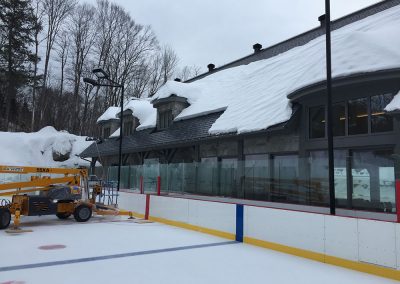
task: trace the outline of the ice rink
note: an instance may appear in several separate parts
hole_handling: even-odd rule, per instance
[[[181,283],[189,284],[194,283],[302,283],[306,284],[355,283],[371,284],[398,283],[390,280],[301,258],[196,232],[156,223],[137,223],[124,217],[94,217],[87,223],[76,223],[72,218],[63,222],[55,217],[24,217],[22,220],[24,229],[30,229],[34,232],[17,235],[11,235],[0,230],[0,284],[47,283]]]

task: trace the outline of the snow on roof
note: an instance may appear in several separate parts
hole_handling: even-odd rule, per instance
[[[386,106],[384,110],[388,112],[397,111],[395,110],[400,110],[400,90],[399,93],[395,95],[391,102]]]
[[[98,118],[97,123],[101,122],[102,121],[106,121],[112,119],[118,119],[116,115],[118,114],[120,109],[119,107],[111,106]]]
[[[132,111],[132,115],[138,118],[140,124],[137,128],[138,131],[149,128],[154,128],[156,125],[157,114],[157,110],[153,106],[150,99],[146,98],[140,98],[142,99],[135,98],[131,98],[124,106],[124,111],[128,109]],[[118,119],[117,115],[121,112],[119,107],[109,107],[103,115],[98,118],[97,122],[104,121],[112,119]],[[119,137],[119,129],[109,136],[112,137]]]
[[[131,100],[124,106],[124,110],[130,109],[132,112],[133,116],[137,117],[139,120],[140,124],[137,128],[136,130],[141,130],[149,128],[152,128],[156,126],[157,112],[157,111],[153,106],[151,103],[150,99],[145,99],[131,98]]]
[[[93,143],[93,141],[86,141],[86,137],[73,135],[65,131],[58,131],[51,126],[47,126],[37,132],[30,133],[18,132],[0,132],[0,164],[14,166],[34,166],[57,167],[66,167],[89,166],[89,162],[83,160],[76,156]],[[53,153],[58,153],[62,155],[69,153],[69,159],[63,162],[58,162],[53,160]]]
[[[287,96],[298,89],[326,80],[325,49],[325,36],[321,36],[306,44],[292,49],[277,56],[245,65],[220,71],[199,80],[190,83],[168,82],[155,94],[154,99],[166,98],[173,94],[187,98],[190,105],[177,116],[176,120],[198,116],[215,111],[226,109],[209,130],[209,134],[214,134],[234,132],[241,133],[265,129],[273,125],[286,121],[290,118],[292,110]],[[399,34],[400,26],[400,6],[396,6],[341,28],[332,32],[332,74],[334,78],[353,74],[370,72],[400,67],[400,38]]]

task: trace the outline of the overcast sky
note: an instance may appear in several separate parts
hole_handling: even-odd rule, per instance
[[[175,50],[180,59],[180,66],[191,65],[198,65],[204,72],[208,63],[214,63],[217,67],[221,65],[252,53],[252,47],[253,43],[259,43],[266,47],[318,26],[318,16],[324,14],[324,0],[319,0],[111,0],[125,8],[139,24],[151,25],[161,44],[168,44]],[[331,0],[331,8],[332,20],[381,1],[375,0]],[[96,0],[85,0],[94,4]]]

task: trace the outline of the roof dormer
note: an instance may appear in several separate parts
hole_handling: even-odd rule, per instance
[[[113,107],[110,107],[98,118],[97,123],[99,125],[100,129],[100,134],[103,139],[105,139],[109,138],[111,134],[115,132],[119,127],[120,121],[119,123],[119,118],[116,117],[117,112],[118,114],[119,108],[117,107],[111,106]]]
[[[174,119],[181,113],[183,109],[187,108],[189,105],[186,98],[177,96],[174,94],[166,98],[157,99],[153,101],[153,107],[157,109],[157,129],[160,130],[168,128],[172,124]]]
[[[122,114],[123,116],[123,136],[128,136],[133,134],[136,129],[140,124],[139,119],[135,116],[133,115],[133,111],[130,109],[125,109]],[[117,115],[120,119],[121,114],[122,113],[118,113]]]

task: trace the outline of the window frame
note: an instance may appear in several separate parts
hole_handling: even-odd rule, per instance
[[[332,103],[332,105],[344,103],[345,109],[345,134],[340,136],[334,135],[334,138],[345,138],[356,137],[369,136],[389,134],[395,133],[396,129],[396,122],[394,118],[392,121],[392,129],[388,131],[376,132],[372,132],[372,112],[371,101],[372,97],[388,95],[391,95],[393,100],[394,92],[385,92],[378,92],[370,93],[364,96],[357,95],[351,96],[346,97]],[[349,134],[349,101],[356,100],[359,99],[367,99],[368,125],[368,129],[367,133],[355,134]],[[325,122],[325,136],[320,138],[311,138],[311,121],[310,112],[312,108],[320,107],[324,107],[325,111],[325,120],[327,117],[327,108],[325,102],[320,102],[306,105],[306,129],[305,133],[307,141],[312,141],[327,140],[327,125]]]

